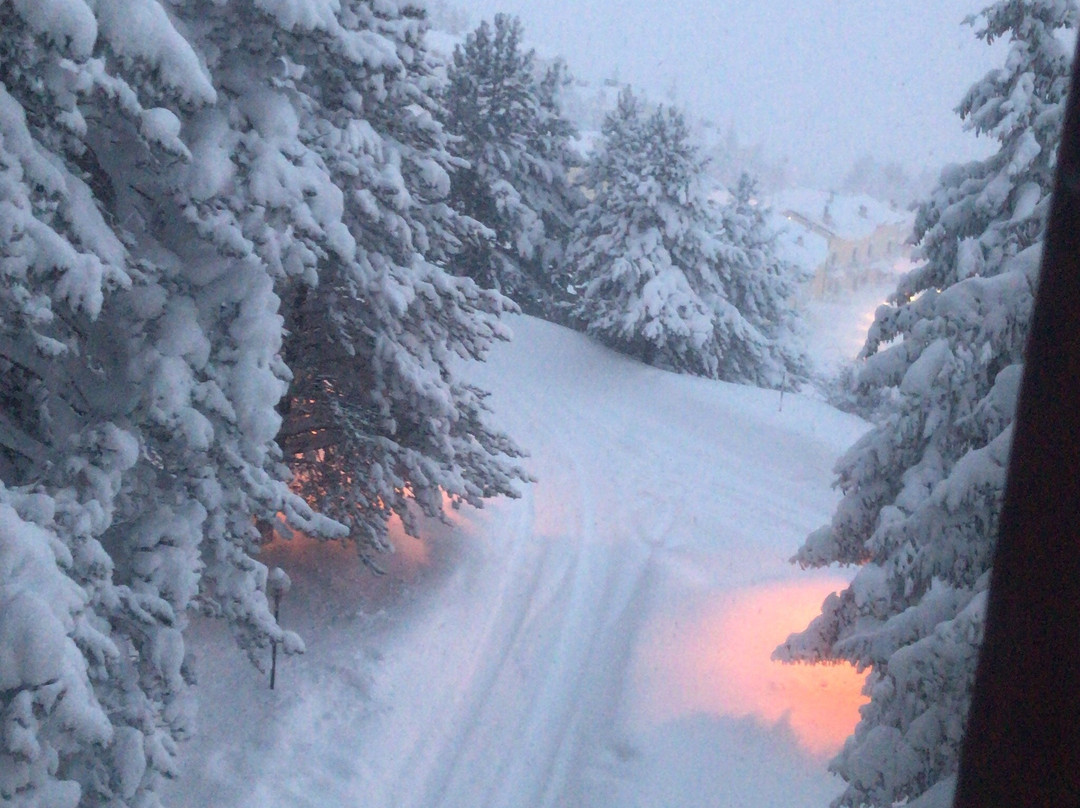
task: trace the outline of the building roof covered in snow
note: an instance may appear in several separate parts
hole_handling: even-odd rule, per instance
[[[777,233],[776,246],[777,252],[782,259],[794,264],[808,272],[814,271],[826,261],[828,254],[828,241],[824,236],[793,223],[776,208],[772,207],[768,215],[770,227]]]
[[[911,212],[897,208],[865,194],[843,194],[810,189],[786,189],[773,195],[770,201],[775,210],[826,237],[838,237],[844,239],[865,239],[881,226],[890,225],[911,225],[915,217]]]

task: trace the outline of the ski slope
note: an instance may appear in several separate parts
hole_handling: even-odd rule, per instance
[[[857,720],[860,680],[851,669],[781,666],[768,660],[773,646],[804,625],[825,595],[845,583],[839,572],[801,572],[785,562],[808,532],[828,519],[837,499],[829,487],[832,463],[866,429],[866,423],[804,396],[754,389],[665,373],[615,354],[572,332],[532,318],[514,318],[515,340],[467,371],[491,396],[498,422],[532,453],[526,464],[536,480],[519,498],[455,512],[450,524],[428,523],[418,540],[393,531],[398,552],[387,559],[387,574],[377,578],[359,567],[350,550],[301,538],[268,547],[265,561],[285,567],[294,584],[282,606],[282,624],[302,632],[308,653],[282,661],[276,690],[234,650],[221,626],[199,622],[193,631],[202,703],[200,723],[183,752],[183,768],[166,798],[171,806],[430,808],[825,806],[841,789],[824,767]]]

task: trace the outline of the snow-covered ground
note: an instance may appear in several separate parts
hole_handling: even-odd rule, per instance
[[[899,272],[895,278],[881,285],[868,285],[858,289],[845,291],[826,298],[806,300],[802,305],[802,312],[806,327],[806,349],[813,360],[815,373],[822,378],[833,378],[847,365],[854,361],[863,347],[876,311],[896,289]]]
[[[836,501],[829,472],[836,457],[862,433],[867,424],[804,396],[752,389],[661,372],[618,356],[567,330],[531,318],[512,320],[516,337],[470,374],[491,391],[499,422],[533,453],[527,465],[537,479],[517,501],[492,501],[482,510],[462,509],[449,524],[427,524],[419,541],[394,532],[399,552],[387,559],[387,574],[376,578],[358,566],[350,550],[301,538],[269,547],[265,561],[283,566],[294,580],[280,617],[307,641],[307,654],[283,660],[274,692],[214,623],[195,626],[202,718],[166,802],[172,806],[438,808],[824,806],[841,789],[824,765],[856,722],[861,680],[851,669],[791,667],[769,661],[772,648],[811,617],[824,595],[844,583],[838,572],[800,572],[786,562],[806,534],[827,520]]]

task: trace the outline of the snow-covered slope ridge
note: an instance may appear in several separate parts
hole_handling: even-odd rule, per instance
[[[804,623],[826,593],[844,582],[832,573],[797,573],[785,561],[801,537],[827,517],[836,501],[828,486],[833,461],[865,428],[865,423],[804,397],[765,391],[666,373],[614,354],[571,332],[535,319],[515,318],[515,339],[469,373],[489,390],[501,424],[533,452],[528,465],[537,479],[518,501],[492,501],[481,511],[463,509],[449,525],[429,524],[419,541],[400,535],[386,575],[375,579],[358,567],[348,550],[299,538],[269,547],[266,561],[285,567],[295,584],[282,605],[282,622],[303,633],[309,653],[284,662],[275,691],[232,650],[213,624],[200,626],[195,640],[203,698],[200,734],[187,745],[185,768],[169,799],[173,806],[366,806],[374,808],[531,808],[535,806],[824,806],[840,788],[823,767],[856,720],[859,680],[850,670],[783,667],[768,661],[773,646]]]

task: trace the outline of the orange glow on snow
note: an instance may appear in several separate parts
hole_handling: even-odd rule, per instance
[[[314,552],[319,545],[326,545],[325,541],[313,538],[304,533],[289,526],[286,515],[279,511],[259,529],[262,534],[260,553],[283,553],[288,556],[299,559],[307,557]]]
[[[802,629],[818,613],[824,596],[845,585],[843,581],[774,584],[740,591],[689,615],[658,621],[646,629],[645,650],[637,661],[637,681],[645,696],[645,718],[651,722],[661,723],[697,713],[736,717],[753,716],[771,725],[786,720],[803,749],[814,756],[827,757],[837,752],[858,721],[858,709],[867,699],[860,693],[866,675],[857,674],[851,665],[788,665],[770,660],[773,649],[791,633]]]
[[[387,522],[387,539],[393,550],[392,554],[376,556],[375,560],[379,567],[401,579],[411,579],[422,569],[431,563],[429,542],[423,537],[412,536],[407,533],[399,515],[391,512]],[[282,526],[274,528],[272,539],[264,545],[263,551],[275,555],[298,560],[316,554],[333,554],[342,546],[349,551],[355,552],[350,542],[328,541],[310,538],[300,531],[288,529],[284,514],[279,512],[275,518]],[[449,524],[461,527],[469,521],[460,506],[455,508],[453,497],[440,487],[443,516]],[[413,497],[409,486],[401,490],[407,497]],[[421,515],[420,520],[422,525],[430,522]],[[293,538],[285,539],[290,533]]]
[[[351,542],[313,538],[297,530],[290,531],[292,538],[285,538],[280,530],[275,530],[271,541],[263,545],[262,554],[274,564],[290,563],[310,566],[325,562],[349,567],[358,564],[357,550]],[[419,573],[431,563],[429,544],[424,539],[407,535],[399,515],[391,514],[387,524],[387,538],[394,552],[375,556],[375,563],[393,579],[408,581],[415,579]],[[284,523],[284,515],[278,514],[278,520]]]
[[[395,514],[390,517],[388,524],[388,538],[393,547],[397,562],[394,566],[399,566],[411,577],[421,568],[427,566],[430,561],[428,545],[423,539],[411,536],[406,533],[400,518]]]

